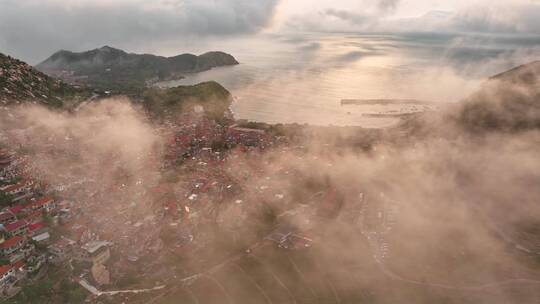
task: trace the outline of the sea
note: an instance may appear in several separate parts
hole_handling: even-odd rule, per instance
[[[180,80],[162,82],[157,85],[164,87],[195,84],[206,81],[218,81],[234,95],[234,101],[231,108],[236,118],[269,123],[293,123],[317,125],[358,126],[369,128],[383,128],[396,124],[402,115],[412,112],[437,109],[451,103],[459,102],[476,90],[491,76],[516,66],[540,59],[540,35],[496,34],[420,33],[310,33],[259,34],[255,35],[214,39],[194,39],[177,44],[172,43],[159,52],[171,55],[178,54],[179,49],[185,52],[201,53],[212,50],[219,50],[232,54],[241,64],[234,66],[215,68],[206,72],[191,74]],[[356,100],[359,102],[342,104],[342,100]],[[427,108],[424,104],[432,104],[437,106]],[[383,100],[380,105],[372,100]],[[420,101],[417,106],[412,101]],[[410,101],[403,104],[400,100]]]

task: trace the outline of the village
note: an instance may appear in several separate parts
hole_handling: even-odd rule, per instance
[[[69,269],[70,280],[82,287],[93,297],[103,294],[95,290],[105,290],[162,286],[201,271],[224,260],[230,253],[239,252],[249,253],[251,246],[262,243],[274,244],[284,250],[301,250],[309,248],[315,240],[312,232],[319,218],[330,218],[340,210],[343,199],[328,182],[323,182],[317,190],[306,197],[305,193],[297,193],[293,184],[306,178],[288,162],[271,162],[279,154],[296,157],[299,163],[306,156],[302,145],[290,143],[288,138],[262,130],[241,126],[232,121],[223,125],[201,116],[183,115],[174,123],[159,130],[167,139],[162,160],[150,156],[137,178],[126,173],[117,161],[110,164],[115,173],[115,181],[102,182],[98,175],[87,174],[89,166],[99,166],[98,162],[74,163],[66,170],[56,173],[54,184],[47,180],[39,163],[8,149],[3,149],[0,157],[3,206],[0,216],[3,240],[0,246],[4,260],[1,277],[2,296],[9,297],[16,295],[27,282],[35,282],[47,272],[48,265]],[[31,150],[45,151],[54,155],[73,154],[72,147],[78,144],[67,135],[48,138],[46,142],[32,143]],[[29,142],[24,130],[12,130],[8,137],[15,138],[16,147]]]
[[[49,223],[53,220],[52,215],[58,214],[62,206],[46,194],[44,185],[28,176],[31,169],[26,159],[2,148],[0,152],[0,188],[3,208],[0,213],[1,235],[0,251],[3,263],[0,267],[0,287],[3,295],[12,295],[18,291],[17,283],[29,276],[37,277],[46,269],[47,257],[46,244],[50,243]]]

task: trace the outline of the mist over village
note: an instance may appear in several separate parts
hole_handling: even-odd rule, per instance
[[[116,1],[0,0],[0,303],[143,303],[334,304],[357,303],[539,303],[540,287],[540,2],[533,0],[470,1],[384,0],[255,0],[120,0]]]

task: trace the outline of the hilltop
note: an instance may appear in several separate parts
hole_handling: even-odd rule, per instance
[[[41,103],[54,107],[61,107],[64,103],[64,99],[72,98],[80,92],[76,89],[66,84],[59,80],[54,79],[38,71],[22,61],[0,53],[0,103],[4,105],[29,101]]]
[[[78,53],[64,50],[57,52],[41,63],[36,66],[37,69],[49,75],[63,80],[71,84],[86,85],[100,89],[114,91],[133,91],[152,83],[165,80],[182,78],[184,74],[205,71],[217,67],[234,65],[239,64],[233,56],[222,52],[209,52],[201,55],[183,54],[171,57],[165,57],[148,54],[140,54],[128,53],[122,50],[107,46],[97,49]]]
[[[540,61],[530,63],[520,66],[492,77],[478,91],[468,98],[463,101],[461,109],[457,111],[456,120],[462,127],[471,132],[502,131],[522,131],[540,128]]]
[[[206,114],[210,117],[219,120],[229,116],[229,110],[232,100],[231,93],[218,83],[213,81],[196,84],[192,86],[180,86],[166,89],[152,88],[146,89],[142,95],[142,102],[147,111],[156,117],[161,118],[174,118],[180,113],[193,109],[195,106],[200,105]]]
[[[431,135],[451,137],[460,134],[482,134],[502,132],[519,132],[540,129],[540,61],[536,61],[519,66],[491,77],[475,92],[460,102],[451,106],[447,109],[438,113],[433,112],[416,114],[406,118],[397,128],[409,135],[422,137]]]
[[[526,84],[527,85],[538,85],[540,81],[540,61],[535,61],[530,63],[522,65],[496,75],[491,77],[490,80],[497,80],[506,82]]]
[[[67,110],[75,107],[85,100],[90,101],[115,95],[106,94],[99,90],[79,88],[53,78],[39,71],[22,61],[0,53],[0,102],[4,105],[27,103],[40,103],[48,106]],[[184,111],[190,111],[198,104],[210,116],[217,119],[230,116],[229,109],[232,99],[230,92],[216,82],[206,82],[191,86],[181,86],[165,89],[153,87],[149,88],[141,88],[130,96],[135,103],[140,103],[152,117],[160,119],[173,119]]]

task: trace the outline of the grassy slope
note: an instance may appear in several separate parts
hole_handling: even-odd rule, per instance
[[[102,48],[80,53],[75,53],[67,51],[59,51],[37,66],[38,69],[50,75],[55,75],[70,82],[74,81],[78,83],[85,84],[98,89],[112,91],[116,93],[125,92],[140,92],[140,88],[145,87],[147,81],[153,82],[163,80],[180,78],[183,73],[190,73],[208,70],[214,67],[239,64],[234,57],[222,52],[211,52],[198,56],[190,54],[184,54],[172,57],[164,57],[147,54],[129,54],[121,50],[108,47]],[[74,72],[74,77],[83,76],[88,78],[79,80],[71,79],[69,75],[59,76],[55,74],[61,70]]]
[[[152,88],[145,90],[142,96],[144,106],[149,112],[160,118],[170,118],[185,110],[197,104],[202,105],[211,118],[220,119],[227,112],[231,102],[231,94],[222,86],[216,82],[206,82],[191,86],[182,86],[166,89]]]

